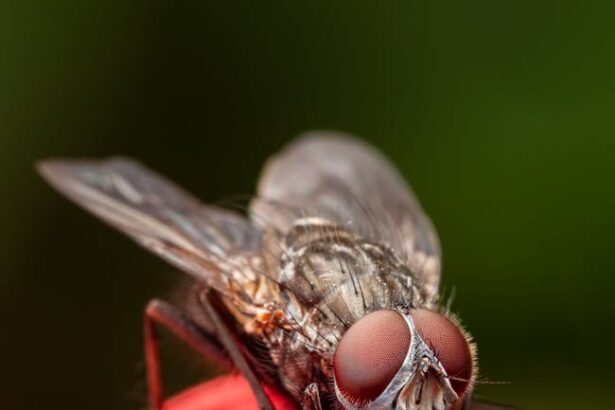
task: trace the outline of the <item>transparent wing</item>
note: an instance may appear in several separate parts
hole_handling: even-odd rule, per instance
[[[38,168],[41,174],[57,189],[72,200],[98,217],[126,234],[140,244],[177,267],[215,286],[221,275],[231,270],[228,255],[259,250],[260,235],[246,218],[226,210],[204,205],[178,187],[133,160],[122,158],[113,158],[104,161],[84,160],[69,161],[59,160],[42,161]]]
[[[277,155],[270,159],[265,168],[258,187],[258,199],[252,202],[252,214],[285,232],[298,214],[292,210],[300,210],[301,216],[322,216],[352,229],[362,235],[388,244],[405,260],[413,271],[422,279],[426,294],[437,297],[440,272],[440,250],[436,232],[409,187],[388,160],[368,145],[350,137],[334,133],[313,132],[303,136]]]

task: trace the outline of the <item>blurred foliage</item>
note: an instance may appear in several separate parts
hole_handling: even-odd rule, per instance
[[[50,156],[103,156],[121,153],[139,158],[209,201],[251,192],[263,160],[300,131],[317,128],[340,129],[364,137],[390,156],[409,180],[438,228],[444,251],[444,287],[457,292],[454,306],[478,342],[482,376],[513,384],[480,386],[478,395],[530,409],[606,409],[613,405],[609,396],[615,381],[614,322],[613,318],[615,203],[615,32],[613,3],[476,1],[305,3],[259,2],[73,1],[4,1],[0,6],[0,227],[4,233],[0,253],[0,311],[2,315],[0,391],[5,409],[132,409],[142,407],[145,395],[141,354],[141,318],[143,306],[150,297],[168,295],[179,274],[74,207],[51,191],[32,170],[35,160]]]

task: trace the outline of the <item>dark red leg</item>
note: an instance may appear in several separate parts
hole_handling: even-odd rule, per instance
[[[160,325],[167,329],[174,335],[185,342],[196,351],[208,359],[223,365],[231,365],[223,346],[217,341],[215,336],[205,331],[186,316],[183,312],[166,302],[155,299],[149,302],[145,310],[144,321],[144,338],[146,367],[150,406],[154,410],[161,410],[164,398],[159,355],[159,339],[156,324]]]
[[[247,380],[251,387],[261,410],[275,410],[270,400],[266,394],[259,380],[250,366],[239,346],[232,332],[227,326],[216,309],[210,298],[210,291],[204,290],[200,295],[199,300],[203,306],[216,331],[217,338],[223,346],[237,368]]]

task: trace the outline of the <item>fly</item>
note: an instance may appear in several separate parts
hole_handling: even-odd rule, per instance
[[[204,356],[238,369],[248,382],[261,409],[274,409],[264,386],[275,386],[302,409],[372,409],[443,410],[469,408],[477,371],[476,348],[457,318],[439,308],[440,250],[436,232],[411,191],[394,168],[377,150],[357,140],[340,134],[318,132],[302,136],[268,161],[246,215],[205,204],[134,160],[123,158],[100,160],[46,160],[39,165],[40,173],[61,193],[193,278],[192,290],[180,308],[155,298],[145,309],[145,350],[151,409],[161,410],[164,400],[158,352],[157,326],[164,326]]]

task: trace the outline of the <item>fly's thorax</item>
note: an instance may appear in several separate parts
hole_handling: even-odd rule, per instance
[[[344,331],[355,322],[370,312],[377,310],[402,306],[409,307],[424,305],[424,297],[418,284],[409,269],[386,244],[376,243],[356,235],[349,229],[332,223],[322,218],[303,218],[296,221],[281,242],[278,277],[282,287],[281,297],[283,304],[288,304],[290,310],[295,300],[304,312],[292,312],[305,318],[307,314],[316,326],[327,328],[318,330],[322,337],[335,342]],[[305,305],[310,310],[305,312]]]
[[[281,280],[288,284],[291,289],[297,289],[313,303],[323,301],[331,307],[335,307],[338,314],[349,324],[373,310],[400,305],[414,306],[423,304],[421,292],[412,274],[408,268],[386,244],[373,242],[354,234],[351,230],[319,218],[305,218],[297,221],[286,236],[284,246],[285,251],[281,256]]]

